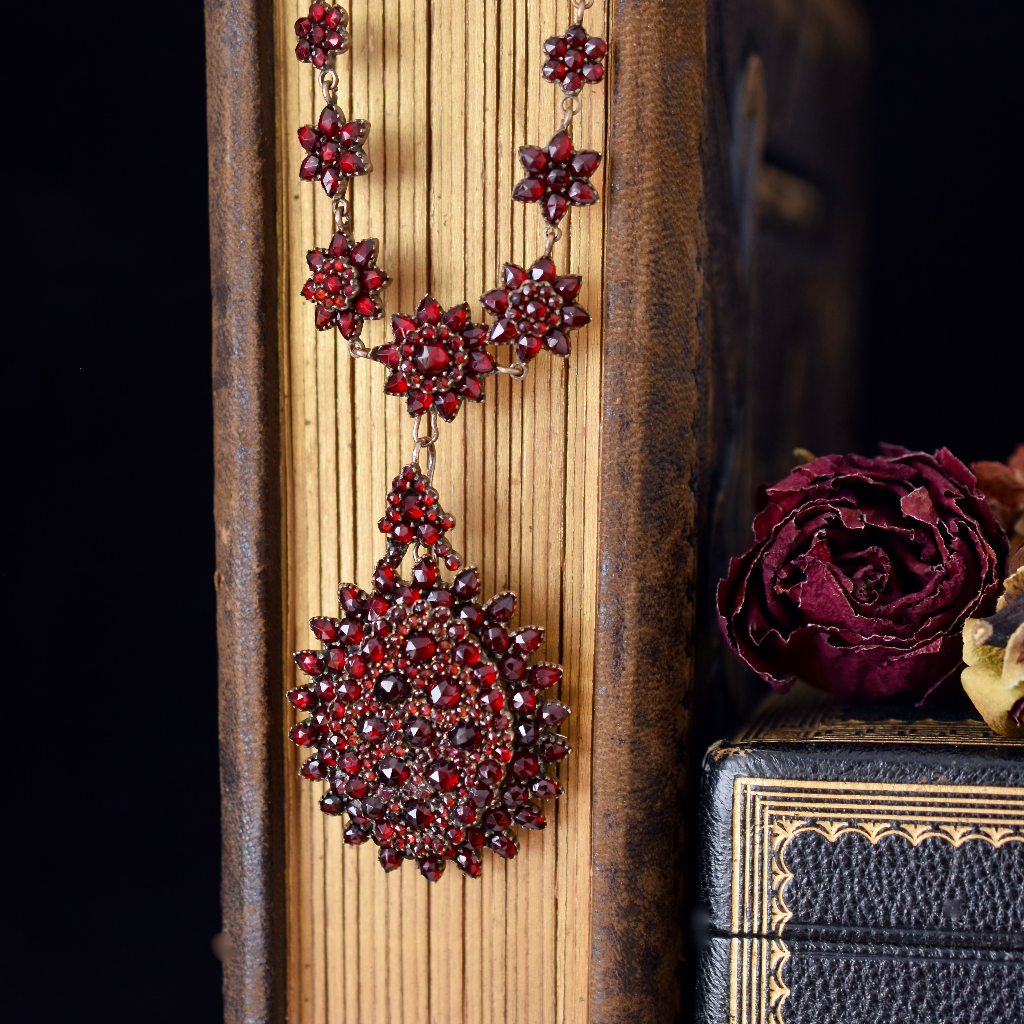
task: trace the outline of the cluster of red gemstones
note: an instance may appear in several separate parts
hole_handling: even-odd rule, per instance
[[[553,731],[570,713],[563,704],[544,695],[562,676],[558,665],[527,662],[544,637],[541,628],[506,629],[516,607],[514,594],[499,594],[483,605],[474,601],[480,585],[475,568],[465,569],[446,587],[431,559],[418,561],[409,583],[381,576],[372,595],[346,584],[338,590],[344,618],[314,617],[310,626],[325,648],[297,653],[294,660],[311,681],[288,692],[289,702],[309,716],[290,729],[291,741],[316,751],[301,767],[301,776],[331,785],[320,801],[324,813],[350,816],[343,838],[352,845],[371,839],[379,846],[379,862],[387,872],[400,866],[403,858],[416,860],[422,875],[435,882],[450,859],[471,878],[480,874],[479,851],[485,846],[506,859],[518,854],[513,825],[540,830],[546,823],[536,800],[560,795],[560,786],[547,770],[571,752],[564,738]]]
[[[508,262],[503,269],[504,287],[487,292],[480,300],[486,311],[499,318],[490,331],[489,340],[495,344],[516,344],[519,359],[525,363],[532,359],[544,348],[557,355],[567,356],[571,350],[567,332],[582,327],[590,321],[589,313],[573,302],[581,287],[581,277],[577,275],[558,275],[552,259],[540,258],[528,270]]]
[[[307,253],[307,263],[313,273],[302,288],[301,296],[316,304],[315,321],[317,330],[326,330],[336,325],[346,339],[358,337],[364,319],[378,319],[383,311],[379,291],[391,281],[388,275],[376,265],[377,239],[364,239],[353,246],[343,232],[336,232],[327,250],[316,248]]]
[[[348,14],[339,6],[327,7],[315,1],[309,8],[308,15],[297,20],[294,25],[294,31],[298,39],[295,49],[295,54],[299,61],[312,64],[318,69],[323,67],[332,55],[345,52],[349,48],[350,39],[348,33]]]
[[[604,77],[603,60],[607,52],[607,44],[602,38],[589,36],[580,25],[573,25],[563,35],[549,38],[543,45],[548,58],[541,71],[546,81],[560,84],[566,94],[577,94],[587,83],[599,83]]]
[[[310,679],[288,692],[288,700],[307,717],[290,728],[291,741],[314,750],[299,772],[304,778],[330,785],[319,804],[327,815],[349,815],[344,840],[353,845],[373,839],[386,872],[413,858],[426,878],[437,881],[449,859],[472,878],[480,874],[479,851],[485,847],[508,859],[518,854],[514,826],[540,830],[546,824],[537,801],[561,794],[551,769],[571,751],[556,730],[570,710],[548,694],[563,678],[560,666],[528,661],[544,639],[540,627],[506,628],[515,611],[515,595],[502,592],[484,604],[476,600],[480,585],[475,567],[463,568],[446,535],[455,525],[414,457],[393,482],[379,526],[388,548],[374,570],[370,595],[348,584],[339,589],[343,618],[315,617],[309,624],[324,648],[296,653],[296,664]],[[428,294],[414,314],[392,317],[393,342],[371,349],[352,347],[353,355],[370,355],[391,370],[384,392],[405,397],[410,415],[430,417],[430,438],[417,435],[415,452],[434,449],[436,415],[452,421],[465,401],[483,400],[483,379],[499,370],[486,345],[515,345],[517,361],[525,365],[543,349],[565,357],[570,351],[568,333],[589,323],[589,314],[574,301],[582,285],[579,275],[559,275],[548,254],[570,205],[589,206],[600,198],[588,179],[600,165],[599,153],[574,150],[568,131],[584,83],[601,81],[607,45],[575,24],[562,36],[547,40],[544,78],[562,86],[565,121],[546,148],[522,147],[519,155],[527,174],[514,191],[515,200],[540,203],[548,227],[546,255],[528,268],[505,264],[502,287],[482,295],[481,304],[497,320],[491,328],[472,323],[466,302],[446,310]],[[358,337],[364,320],[382,316],[380,292],[390,278],[376,266],[377,240],[351,241],[346,193],[350,179],[373,169],[362,147],[370,126],[363,120],[342,121],[324,71],[320,81],[328,102],[315,126],[304,126],[297,134],[305,153],[299,178],[320,181],[333,202],[339,229],[326,249],[312,249],[306,256],[312,274],[301,293],[314,304],[317,330],[336,326],[348,340]],[[298,59],[322,69],[349,46],[346,12],[314,3],[296,26]],[[398,574],[410,545],[417,545],[410,581]],[[439,565],[456,574],[450,585],[440,578]]]
[[[520,160],[529,175],[518,183],[513,192],[513,199],[522,202],[536,202],[541,204],[545,220],[554,226],[564,217],[570,205],[585,206],[595,204],[600,197],[588,180],[600,163],[600,154],[592,151],[575,151],[567,132],[561,130],[550,141],[546,149],[529,146],[520,147]]]
[[[391,317],[395,342],[374,348],[371,356],[392,371],[384,386],[385,394],[406,396],[409,415],[417,416],[435,408],[444,420],[451,421],[457,415],[463,400],[478,402],[483,398],[482,378],[497,372],[497,363],[486,350],[487,328],[470,322],[468,304],[464,303],[445,311],[435,299],[428,295],[421,300],[414,317],[400,314]]]
[[[331,197],[335,196],[348,178],[365,174],[373,169],[360,144],[369,133],[370,123],[359,119],[342,123],[335,107],[329,104],[322,110],[316,127],[307,125],[300,128],[297,133],[300,144],[308,155],[301,161],[299,173],[301,180],[310,181],[319,179],[326,194]]]
[[[410,544],[415,543],[430,548],[435,558],[442,562],[452,572],[461,568],[461,556],[452,549],[444,534],[455,527],[455,518],[441,508],[438,495],[415,463],[404,467],[400,475],[394,478],[391,490],[387,496],[388,509],[378,523],[379,530],[388,536],[389,548],[381,564],[394,567],[400,564]]]

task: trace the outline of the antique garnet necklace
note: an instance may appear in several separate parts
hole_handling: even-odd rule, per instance
[[[574,150],[570,131],[585,85],[602,81],[607,44],[584,30],[583,17],[595,0],[574,0],[575,20],[563,35],[547,39],[542,75],[563,90],[561,126],[545,147],[523,146],[518,153],[526,174],[513,191],[515,201],[538,204],[545,223],[543,254],[528,269],[506,262],[500,285],[479,299],[492,325],[473,323],[468,302],[445,307],[428,294],[413,313],[392,315],[393,342],[369,349],[360,342],[362,323],[383,316],[381,292],[390,279],[377,265],[377,239],[355,240],[349,197],[352,179],[373,169],[363,147],[371,127],[365,120],[348,120],[338,105],[335,58],[350,48],[347,12],[315,2],[295,25],[297,58],[316,67],[325,104],[316,125],[299,128],[301,180],[318,180],[333,203],[336,231],[328,246],[306,254],[311,275],[301,292],[314,305],[317,330],[338,329],[354,357],[374,360],[388,369],[384,393],[403,398],[413,422],[411,459],[394,479],[378,526],[386,543],[367,592],[350,583],[339,586],[341,618],[314,617],[309,624],[322,649],[297,652],[294,660],[308,680],[288,692],[288,700],[306,716],[289,730],[292,742],[312,749],[299,774],[330,786],[319,802],[324,814],[349,816],[343,837],[349,844],[376,843],[384,871],[413,858],[424,876],[436,882],[450,859],[468,876],[479,876],[484,846],[506,859],[518,854],[514,827],[545,828],[539,801],[562,793],[552,768],[571,751],[558,729],[570,710],[554,697],[563,675],[560,665],[529,660],[544,638],[541,626],[509,628],[517,598],[509,591],[481,601],[479,574],[452,547],[446,536],[456,526],[432,486],[439,419],[452,422],[464,402],[484,400],[484,378],[500,372],[520,381],[541,350],[565,357],[570,351],[569,333],[589,323],[590,315],[575,302],[582,278],[559,273],[550,255],[571,206],[591,206],[600,198],[589,180],[600,163],[599,153]],[[511,363],[501,367],[492,348],[511,345]],[[414,558],[409,580],[399,574],[410,545]]]

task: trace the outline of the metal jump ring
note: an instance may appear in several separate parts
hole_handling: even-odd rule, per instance
[[[564,112],[562,124],[562,131],[568,130],[574,117],[582,111],[582,102],[579,94],[571,94],[563,97],[561,101],[561,107]]]
[[[334,218],[337,232],[338,230],[348,235],[351,228],[351,206],[346,196],[342,194],[335,197],[333,201]],[[348,183],[346,180],[346,188]]]
[[[318,78],[322,94],[326,103],[333,106],[336,105],[338,88],[340,81],[340,77],[336,71],[332,66],[327,66],[320,70]],[[330,79],[330,85],[327,84],[328,76]]]
[[[562,231],[559,227],[550,226],[545,228],[544,235],[546,241],[544,253],[545,258],[550,258],[551,253],[555,244],[562,238]]]
[[[576,20],[575,22],[578,26],[582,23],[585,11],[589,9],[593,6],[594,0],[575,0],[576,14]]]
[[[524,379],[528,371],[528,364],[516,361],[507,367],[497,366],[496,369],[498,373],[507,375],[516,380],[520,380]]]

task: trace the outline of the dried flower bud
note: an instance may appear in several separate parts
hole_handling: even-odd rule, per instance
[[[964,689],[989,726],[999,734],[1009,736],[1024,736],[1024,621],[1024,568],[1020,568],[1006,580],[994,614],[986,618],[968,618],[963,629],[964,648],[963,659],[968,667],[963,670],[961,678]]]

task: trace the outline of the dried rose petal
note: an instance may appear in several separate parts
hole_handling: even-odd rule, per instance
[[[1024,543],[1024,444],[1018,444],[1014,452],[1005,464],[992,461],[983,461],[972,463],[971,468],[977,479],[978,487],[986,497],[994,513],[1010,535],[1011,550],[1016,552]]]
[[[785,691],[797,677],[848,699],[869,699],[926,691],[954,667],[961,656],[960,632],[966,619],[990,612],[999,589],[1000,569],[1008,551],[1007,539],[967,468],[944,448],[932,455],[885,445],[879,458],[831,455],[801,466],[767,492],[770,504],[754,519],[754,545],[740,558],[731,561],[727,578],[718,585],[718,609],[721,628],[732,651],[777,690]]]

